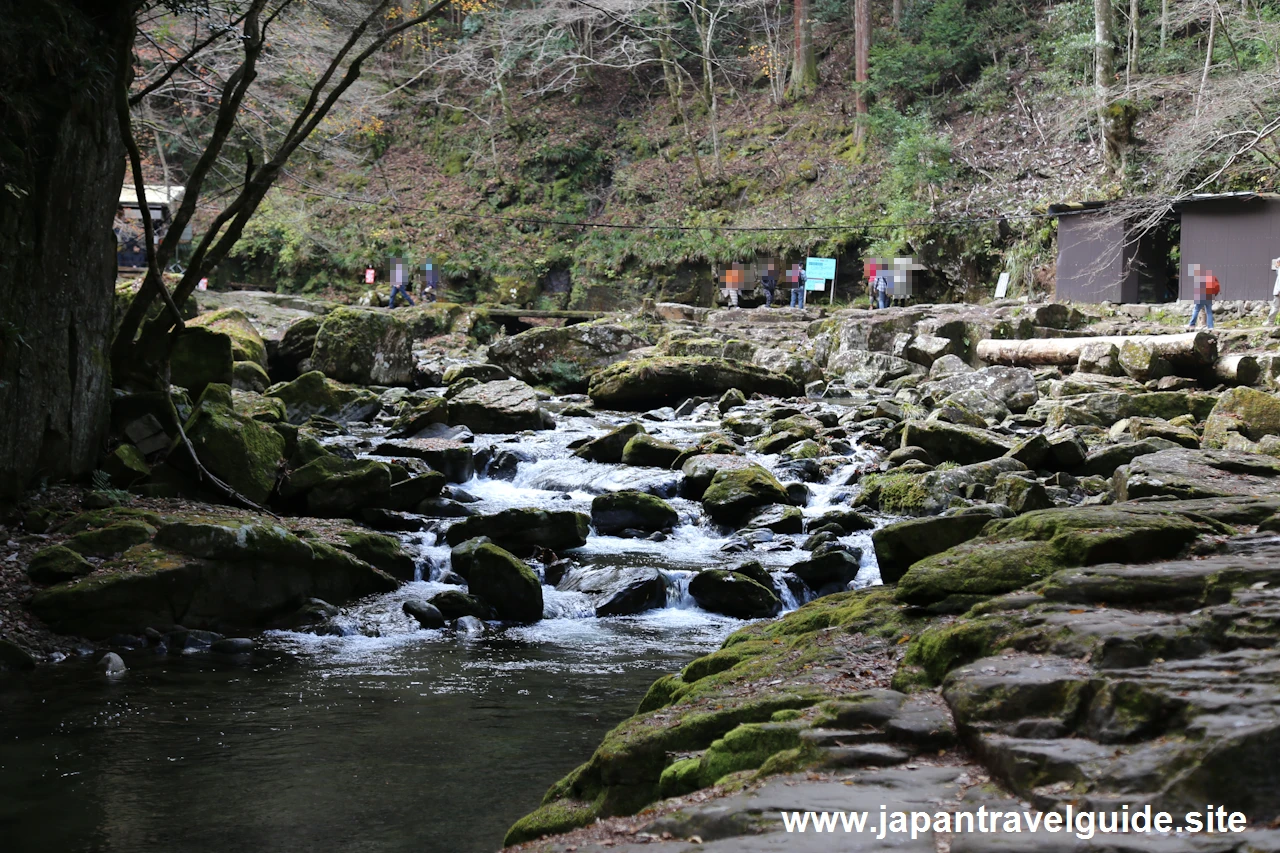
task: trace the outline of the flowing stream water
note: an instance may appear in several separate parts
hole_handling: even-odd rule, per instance
[[[596,536],[568,556],[585,564],[655,566],[668,578],[668,607],[628,617],[596,618],[588,597],[544,586],[545,619],[531,626],[502,628],[472,640],[419,628],[400,605],[448,588],[436,580],[448,566],[448,550],[431,530],[402,536],[418,557],[421,580],[342,609],[329,635],[280,631],[265,633],[255,654],[229,658],[205,654],[158,656],[143,651],[123,653],[130,671],[110,680],[87,665],[96,655],[10,682],[0,693],[0,844],[4,851],[205,851],[221,853],[300,851],[459,853],[496,850],[508,825],[538,805],[547,786],[589,757],[605,732],[632,713],[651,681],[714,649],[743,622],[701,611],[686,592],[695,571],[757,559],[777,573],[804,556],[800,536],[778,536],[742,554],[722,551],[733,535],[705,523],[698,503],[675,497],[676,472],[584,462],[565,448],[573,439],[604,432],[610,420],[565,419],[557,429],[520,437],[479,437],[525,456],[511,480],[478,477],[462,485],[480,512],[531,506],[588,511],[593,495],[627,487],[668,494],[682,521],[665,541]],[[849,468],[810,486],[809,517],[846,503]],[[645,424],[651,434],[687,445],[717,423],[704,412],[683,420]],[[879,581],[866,532],[844,538],[865,551],[859,586]],[[333,440],[366,450],[378,431]],[[801,604],[783,583],[785,608]],[[776,469],[778,457],[755,457]]]

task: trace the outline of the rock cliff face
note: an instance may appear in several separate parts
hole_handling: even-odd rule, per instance
[[[112,93],[119,84],[117,61],[134,36],[127,3],[60,0],[23,9],[21,14],[8,15],[0,44],[0,62],[6,70],[0,86],[0,408],[0,497],[13,495],[38,476],[65,477],[93,469],[108,414],[109,371],[108,358],[115,274],[114,242],[111,227],[126,160],[117,129]]]

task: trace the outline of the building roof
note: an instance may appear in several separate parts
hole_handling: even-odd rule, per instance
[[[174,204],[181,201],[185,192],[185,187],[178,185],[144,185],[144,191],[148,205],[165,204]],[[119,201],[121,205],[137,206],[138,202],[135,189],[133,184],[124,184],[122,188]]]

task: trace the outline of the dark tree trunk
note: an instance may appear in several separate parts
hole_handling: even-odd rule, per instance
[[[0,77],[0,498],[11,497],[40,477],[63,478],[85,474],[95,466],[109,412],[109,353],[115,281],[115,244],[112,226],[124,174],[124,151],[115,117],[114,87],[119,84],[119,57],[128,56],[134,32],[129,3],[112,0],[50,0],[35,4],[0,0],[0,67],[7,69]]]

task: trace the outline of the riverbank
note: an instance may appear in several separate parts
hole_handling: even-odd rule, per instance
[[[27,624],[91,638],[84,651],[212,653],[225,640],[256,650],[274,629],[300,636],[541,642],[586,621],[689,613],[733,631],[720,649],[655,682],[638,708],[507,833],[509,844],[721,794],[743,804],[777,774],[854,774],[880,786],[888,767],[927,774],[942,801],[972,787],[958,778],[992,778],[991,798],[1014,796],[1043,809],[1072,803],[1185,806],[1209,792],[1259,825],[1272,819],[1277,721],[1271,567],[1280,553],[1280,400],[1273,394],[1280,343],[1260,321],[1265,305],[1222,304],[1218,332],[1185,334],[1167,308],[1001,303],[862,311],[724,310],[658,304],[634,315],[504,334],[478,309],[441,304],[394,311],[290,301],[287,326],[251,297],[198,317],[177,356],[172,395],[118,394],[112,449],[88,514],[78,504],[42,514],[37,498],[10,514],[15,560],[30,578]],[[753,820],[728,836],[777,831],[776,822]],[[659,619],[645,633],[658,645],[671,625]],[[645,831],[639,819],[590,831]],[[706,833],[665,827],[674,838]]]

